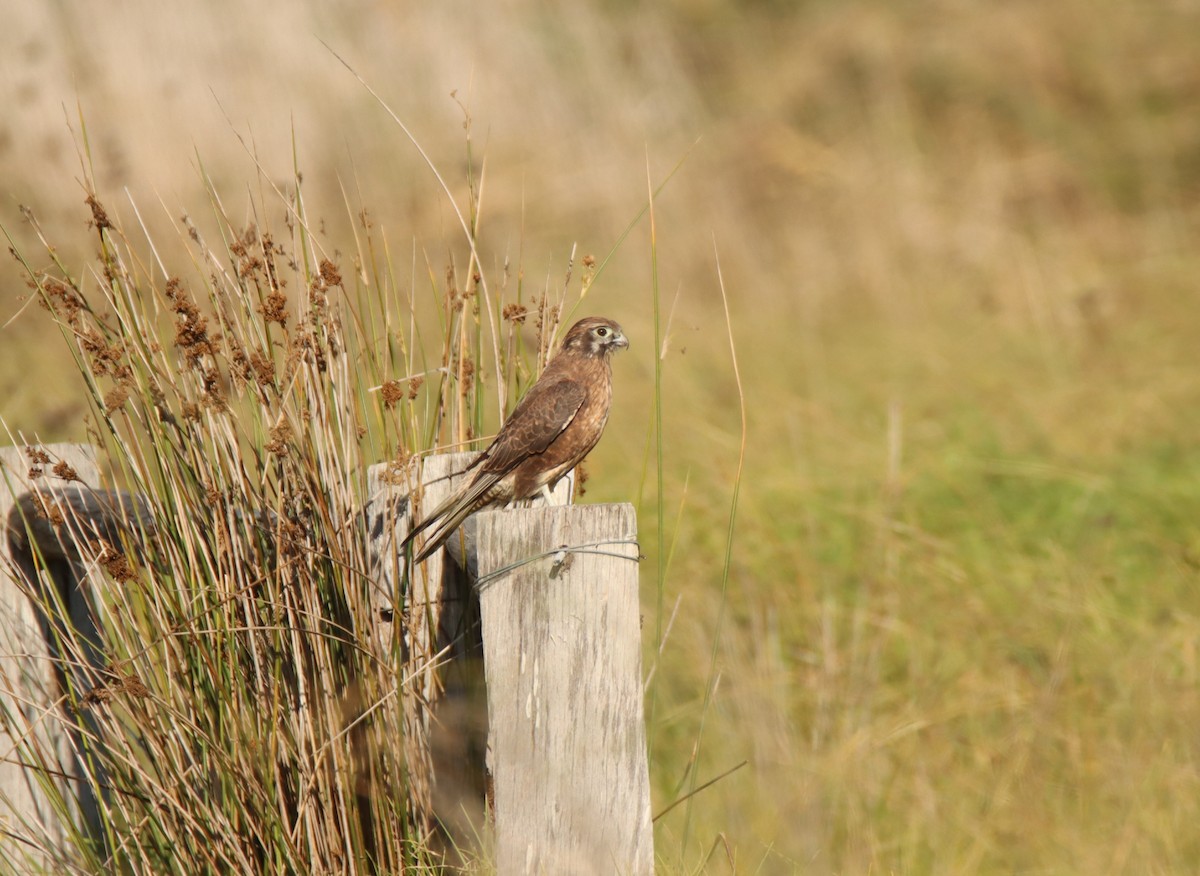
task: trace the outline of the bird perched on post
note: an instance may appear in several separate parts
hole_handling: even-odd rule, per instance
[[[592,317],[579,320],[567,333],[559,351],[518,404],[489,447],[472,465],[479,469],[469,481],[415,525],[404,540],[405,547],[422,532],[433,527],[413,561],[419,563],[436,551],[470,514],[487,507],[502,506],[552,488],[559,479],[577,465],[598,442],[607,421],[611,399],[611,353],[629,346],[621,327],[610,319]]]

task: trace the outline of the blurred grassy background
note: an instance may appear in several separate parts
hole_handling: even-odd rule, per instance
[[[1200,296],[1200,6],[1194,2],[769,2],[375,3],[8,3],[0,43],[0,223],[28,245],[18,205],[31,207],[69,265],[92,255],[77,147],[83,110],[101,199],[129,219],[128,190],[152,231],[205,204],[200,166],[235,216],[259,181],[240,134],[271,179],[290,186],[295,146],[310,216],[322,216],[330,247],[353,253],[351,216],[365,209],[418,279],[462,247],[452,214],[413,148],[317,38],[330,43],[394,106],[460,194],[466,192],[465,106],[475,155],[486,155],[481,256],[519,265],[530,288],[559,287],[571,245],[601,257],[643,204],[648,183],[688,157],[656,205],[662,306],[673,313],[664,364],[665,499],[675,546],[664,587],[667,607],[680,606],[657,673],[652,765],[656,810],[671,802],[694,752],[720,600],[719,573],[738,441],[736,400],[714,270],[713,240],[720,251],[750,411],[749,449],[716,689],[698,757],[701,781],[747,759],[749,764],[658,822],[658,852],[669,869],[777,873],[1182,873],[1200,861],[1200,539],[1195,524],[1200,508]],[[589,500],[642,499],[647,632],[655,625],[653,495],[641,472],[653,401],[649,236],[643,224],[604,272],[584,308],[621,320],[634,352],[616,363],[618,397],[608,434],[590,463]],[[82,396],[54,328],[36,306],[20,311],[25,290],[15,264],[0,279],[0,418],[49,440],[82,440]]]

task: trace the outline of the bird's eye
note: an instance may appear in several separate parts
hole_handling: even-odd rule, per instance
[[[596,330],[597,335],[601,337],[605,337],[608,333],[608,329],[604,327],[601,327]]]

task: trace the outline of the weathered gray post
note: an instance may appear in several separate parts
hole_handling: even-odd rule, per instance
[[[447,496],[457,482],[454,473],[468,465],[472,454],[447,454],[424,458],[416,457],[400,468],[392,464],[373,465],[368,471],[367,522],[371,539],[373,604],[379,616],[378,633],[375,644],[385,659],[393,659],[396,649],[401,657],[397,669],[403,683],[404,747],[409,793],[418,810],[427,817],[433,814],[434,776],[431,735],[434,726],[433,712],[442,695],[441,667],[455,646],[450,631],[459,626],[458,609],[465,589],[456,570],[448,566],[442,553],[430,558],[418,574],[405,581],[405,559],[399,549],[412,524],[413,506],[429,508]]]
[[[635,510],[630,504],[508,510],[478,513],[466,525],[475,535],[489,711],[489,758],[493,775],[497,872],[503,876],[555,874],[652,874],[654,863],[644,716]]]
[[[46,619],[34,604],[48,601],[35,591],[39,577],[30,562],[11,550],[25,535],[10,516],[19,495],[33,490],[47,496],[72,484],[55,474],[55,465],[65,464],[81,484],[94,488],[100,483],[94,448],[87,445],[60,444],[39,446],[51,462],[36,464],[21,446],[0,448],[0,561],[0,862],[32,872],[71,860],[71,837],[79,835],[79,813],[71,801],[86,799],[70,735],[58,713],[62,692],[56,655],[46,634]],[[60,557],[51,564],[63,601],[73,616],[84,611],[77,590],[79,570]],[[60,524],[65,540],[69,521]]]

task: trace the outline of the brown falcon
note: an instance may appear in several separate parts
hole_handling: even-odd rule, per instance
[[[472,478],[413,528],[403,542],[407,546],[420,532],[433,528],[413,561],[421,562],[439,548],[470,514],[487,507],[502,506],[512,501],[529,498],[544,489],[548,490],[590,452],[601,436],[608,417],[611,398],[610,354],[629,345],[620,325],[609,319],[592,317],[580,320],[569,329],[560,349],[532,387],[526,393],[490,445],[472,465],[479,468]]]

